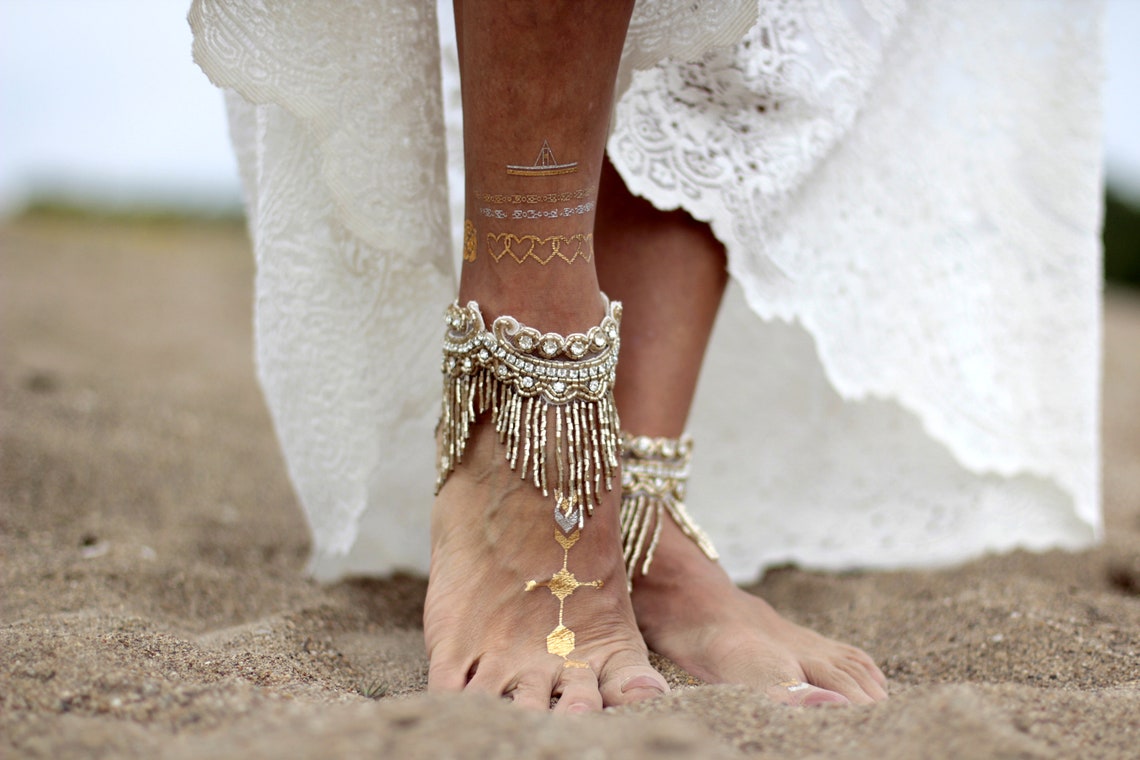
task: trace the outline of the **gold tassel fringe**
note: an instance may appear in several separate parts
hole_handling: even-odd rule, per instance
[[[620,515],[624,559],[630,584],[639,565],[641,574],[647,574],[660,538],[664,516],[668,515],[711,561],[719,556],[707,535],[689,516],[684,504],[693,443],[687,434],[678,439],[623,435],[622,446],[622,503]]]
[[[456,303],[447,308],[443,363],[444,395],[439,431],[440,445],[438,468],[437,493],[461,459],[474,422],[488,410],[512,470],[518,470],[521,479],[529,479],[547,496],[554,495],[556,521],[565,534],[584,526],[585,517],[599,500],[602,487],[609,491],[617,468],[620,425],[612,393],[619,347],[620,302],[605,300],[605,318],[585,334],[541,333],[508,316],[498,317],[488,331],[476,301],[463,307]]]

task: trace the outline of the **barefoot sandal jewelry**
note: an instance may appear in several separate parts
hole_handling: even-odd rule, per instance
[[[691,437],[686,434],[677,439],[622,434],[622,503],[620,515],[624,558],[631,585],[638,566],[643,575],[648,573],[661,533],[665,516],[672,518],[686,536],[692,540],[710,560],[716,560],[718,555],[710,539],[688,514],[684,504],[693,444]]]
[[[558,625],[547,637],[547,651],[562,658],[566,667],[585,667],[589,664],[568,659],[575,646],[574,632],[563,624],[564,600],[582,586],[602,588],[602,581],[579,582],[568,568],[569,553],[605,487],[608,492],[619,463],[620,427],[612,392],[618,355],[621,305],[603,296],[605,315],[600,323],[583,334],[541,333],[509,316],[497,317],[488,331],[477,303],[453,304],[447,310],[443,354],[444,395],[440,422],[437,493],[462,457],[473,425],[488,410],[511,469],[553,499],[554,537],[563,550],[562,568],[545,581],[527,581],[525,591],[546,587],[559,601]]]
[[[448,307],[443,361],[444,399],[440,428],[441,445],[438,471],[437,492],[461,458],[475,420],[489,410],[510,466],[549,497],[553,491],[556,521],[565,534],[584,525],[584,519],[599,499],[602,485],[608,491],[618,466],[619,422],[612,392],[619,347],[620,303],[604,299],[606,316],[585,334],[540,333],[509,316],[498,317],[488,331],[476,301]]]

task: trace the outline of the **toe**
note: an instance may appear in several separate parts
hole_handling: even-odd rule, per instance
[[[561,695],[554,711],[561,713],[576,713],[600,711],[604,705],[597,678],[590,667],[568,666],[563,669],[554,693]]]
[[[645,656],[632,653],[626,657],[616,656],[610,659],[599,675],[600,692],[605,706],[614,706],[634,703],[661,696],[669,692],[668,685],[662,676],[648,664]]]
[[[802,681],[788,680],[767,688],[765,693],[776,702],[798,707],[812,707],[848,705],[851,701],[841,693],[809,684]]]
[[[881,688],[885,690],[888,683],[888,679],[882,671],[869,656],[864,654],[864,658],[861,662],[865,670],[869,673],[871,677]]]
[[[465,693],[484,694],[508,699],[516,705],[525,709],[540,710],[549,710],[554,683],[553,678],[540,667],[528,668],[524,667],[521,673],[514,674],[497,663],[481,662],[464,688]]]
[[[805,676],[809,682],[824,689],[839,693],[855,704],[870,704],[876,701],[850,673],[833,664],[811,664],[804,667]]]
[[[887,699],[889,695],[885,687],[885,684],[874,678],[866,669],[857,666],[848,669],[848,672],[871,699],[876,702]]]
[[[852,655],[838,661],[837,666],[849,675],[872,700],[877,702],[888,698],[885,679],[881,680],[875,677],[876,672],[881,675],[876,667],[873,671],[868,668],[869,657],[858,650],[852,650]]]
[[[888,680],[871,656],[859,648],[843,645],[843,657],[860,670],[865,672],[869,677],[873,681],[883,689],[887,686]],[[864,673],[860,672],[856,679],[862,682]],[[846,668],[850,673],[852,668]]]
[[[464,692],[486,694],[498,697],[506,695],[513,690],[512,683],[518,683],[518,679],[511,678],[507,672],[492,662],[480,661],[473,668],[473,672],[463,688]]]
[[[816,687],[813,687],[801,696],[797,697],[799,705],[803,707],[824,707],[845,705],[851,703],[848,699],[840,693]]]
[[[885,688],[885,679],[881,681],[875,677],[877,670],[871,672],[862,658],[850,657],[837,662],[837,666],[853,679],[867,696],[873,701],[880,701],[889,697]]]
[[[431,657],[429,667],[427,689],[434,692],[453,692],[462,691],[468,682],[468,675],[473,666],[464,661],[439,655]]]
[[[876,682],[872,680],[870,683],[862,683],[865,692],[876,702],[883,701],[889,698],[887,690]]]
[[[552,684],[547,680],[532,677],[524,680],[520,680],[513,690],[508,693],[514,704],[525,709],[546,711],[550,709],[550,704],[552,693]]]

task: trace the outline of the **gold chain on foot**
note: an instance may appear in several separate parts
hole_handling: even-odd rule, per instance
[[[619,465],[620,425],[612,393],[619,347],[620,302],[611,302],[602,294],[606,313],[599,325],[582,334],[541,333],[509,316],[498,317],[488,331],[477,303],[453,304],[447,310],[443,354],[444,393],[440,423],[437,493],[462,457],[474,422],[488,410],[511,469],[553,499],[556,541],[564,550],[562,568],[544,582],[528,581],[525,590],[546,586],[559,601],[558,623],[547,637],[547,651],[562,658],[566,667],[588,667],[568,657],[575,648],[575,633],[563,623],[565,600],[580,586],[602,587],[602,580],[580,582],[568,568],[569,554],[595,504],[600,502],[602,488],[609,491]]]
[[[622,435],[622,501],[620,517],[627,576],[631,583],[639,564],[642,575],[648,573],[662,530],[662,520],[666,514],[675,521],[686,536],[693,540],[709,559],[716,560],[718,555],[710,539],[688,514],[684,504],[693,444],[691,437],[686,434],[677,439],[660,437]]]

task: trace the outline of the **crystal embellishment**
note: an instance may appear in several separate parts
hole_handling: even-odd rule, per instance
[[[574,519],[564,512],[558,526],[563,532],[580,526],[617,474],[620,441],[619,422],[612,395],[619,345],[620,303],[604,300],[605,315],[599,324],[580,334],[541,333],[509,316],[498,317],[487,330],[477,303],[450,306],[444,342],[444,400],[440,425],[441,437],[437,490],[460,461],[474,421],[488,410],[501,442],[507,447],[509,465],[558,503],[565,499],[576,506]]]
[[[718,556],[712,542],[688,514],[684,502],[692,452],[692,438],[684,434],[680,439],[623,436],[622,471],[622,502],[620,518],[627,577],[632,580],[639,569],[643,575],[649,570],[660,537],[664,518],[671,518],[710,560],[715,560]]]

